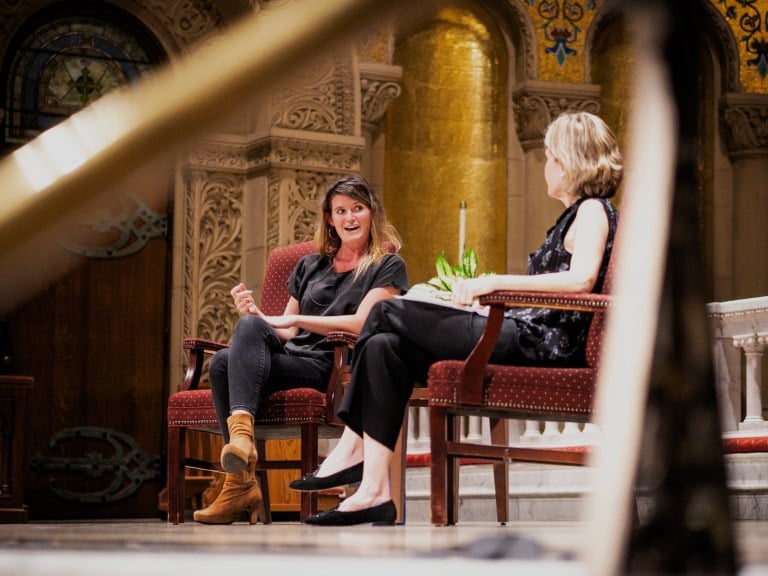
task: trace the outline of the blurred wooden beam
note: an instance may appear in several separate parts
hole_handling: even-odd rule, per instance
[[[727,489],[720,422],[704,298],[706,282],[701,230],[697,222],[698,80],[698,35],[702,8],[692,4],[659,0],[613,1],[632,29],[636,76],[625,187],[622,205],[622,234],[615,286],[617,304],[609,317],[597,403],[597,420],[602,439],[594,454],[595,486],[587,505],[587,537],[598,546],[584,545],[589,574],[597,576],[624,574],[735,574],[737,569]],[[649,509],[637,526],[634,508],[638,485]]]
[[[3,201],[0,205],[0,269],[6,270],[17,261],[9,258],[68,214],[108,191],[113,184],[154,158],[165,157],[183,142],[199,133],[242,101],[251,98],[286,75],[305,59],[322,50],[350,40],[374,18],[384,18],[390,11],[406,9],[402,0],[297,0],[282,7],[262,10],[249,15],[181,60],[156,71],[136,83],[114,91],[47,131],[0,162],[0,187],[3,191]],[[13,276],[3,273],[2,283],[14,282]]]

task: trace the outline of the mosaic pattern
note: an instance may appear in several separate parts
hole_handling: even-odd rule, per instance
[[[738,44],[740,64],[740,76],[742,87],[745,92],[762,93],[768,93],[768,0],[711,0],[712,3],[724,17]]]
[[[533,23],[536,34],[536,47],[538,62],[538,79],[559,82],[580,83],[586,81],[585,60],[585,49],[586,33],[593,24],[597,12],[602,4],[602,0],[524,0],[525,6]],[[726,22],[738,46],[739,52],[739,76],[743,92],[764,94],[768,92],[768,0],[709,0]]]
[[[573,1],[567,0],[527,0],[527,8],[536,30],[540,79],[562,82],[583,82],[585,78],[584,54],[585,46],[585,33],[593,20],[598,4],[598,0]]]

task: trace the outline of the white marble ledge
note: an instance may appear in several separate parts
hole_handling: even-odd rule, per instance
[[[768,296],[711,303],[706,304],[706,312],[709,319],[715,336],[722,337],[731,337],[737,335],[751,335],[763,331],[768,324]]]
[[[737,438],[747,438],[764,437],[768,436],[768,428],[762,429],[743,430],[722,432],[722,439]],[[768,425],[768,422],[765,424]]]

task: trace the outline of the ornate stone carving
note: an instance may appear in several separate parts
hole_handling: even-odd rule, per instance
[[[280,190],[281,178],[278,173],[272,172],[268,175],[267,218],[267,224],[266,243],[268,252],[281,244],[280,233],[281,229],[280,222],[281,213]]]
[[[726,82],[726,90],[735,92],[741,90],[740,71],[739,66],[740,56],[736,38],[732,32],[727,20],[723,16],[715,5],[714,0],[701,3],[707,18],[715,32],[717,45],[724,55],[721,66]]]
[[[224,341],[228,340],[239,316],[230,303],[229,289],[241,279],[242,185],[242,178],[237,175],[194,170],[186,178],[185,250],[184,291],[185,304],[184,334]]]
[[[135,4],[145,9],[157,19],[163,27],[169,31],[180,46],[187,46],[210,35],[222,26],[222,15],[213,3],[208,0],[134,0]]]
[[[268,211],[267,222],[267,247],[269,251],[277,246],[312,240],[316,226],[320,200],[330,183],[342,175],[322,172],[295,171],[291,173],[282,170],[279,175],[270,173],[267,206]]]
[[[271,142],[271,149],[269,159],[272,165],[289,167],[310,168],[320,168],[332,170],[349,171],[359,170],[362,152],[362,146],[360,145],[319,142],[306,140],[274,138]]]
[[[398,66],[393,66],[370,64],[360,64],[361,121],[366,128],[371,129],[379,122],[386,112],[389,103],[400,95],[401,87],[398,81],[402,75],[402,68]]]
[[[272,98],[272,126],[314,132],[350,135],[354,134],[354,94],[350,58],[331,57],[315,61],[294,76],[289,85],[278,91]]]
[[[543,146],[543,136],[548,125],[562,113],[574,111],[585,111],[598,114],[600,110],[599,97],[599,87],[592,85],[574,85],[529,81],[513,93],[513,108],[518,136],[524,151]]]
[[[188,165],[209,170],[251,174],[272,168],[332,169],[346,172],[359,170],[362,153],[362,144],[356,143],[322,142],[292,138],[269,137],[246,145],[221,142],[201,141],[191,147],[188,156]]]
[[[313,237],[316,227],[320,201],[330,182],[327,174],[298,172],[295,182],[288,182],[288,230],[291,235],[289,243],[299,242],[309,240]]]
[[[516,56],[516,77],[522,80],[532,80],[538,78],[538,66],[536,52],[537,43],[534,23],[531,18],[527,6],[531,2],[525,3],[515,0],[507,0],[504,4],[505,8],[515,15],[517,26],[510,26],[511,32],[515,36]]]
[[[731,156],[754,154],[765,155],[768,151],[768,97],[759,95],[739,94],[728,93],[725,97],[721,106],[721,119],[725,143]]]
[[[246,148],[241,144],[234,144],[222,142],[201,141],[196,143],[189,149],[188,156],[188,164],[195,167],[204,168],[210,170],[217,170],[237,172],[247,172],[249,165],[246,155]]]
[[[397,82],[373,80],[371,79],[361,78],[361,91],[363,120],[370,123],[375,123],[382,118],[386,111],[389,101],[399,96],[401,92],[401,87]]]

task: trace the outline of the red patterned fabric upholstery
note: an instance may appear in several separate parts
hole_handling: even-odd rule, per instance
[[[319,463],[317,440],[322,437],[329,438],[338,436],[342,429],[341,424],[332,422],[333,406],[338,400],[339,372],[346,363],[348,342],[341,342],[337,348],[334,372],[326,392],[303,388],[274,393],[262,401],[254,421],[254,433],[259,445],[262,488],[268,509],[268,490],[264,471],[268,469],[283,469],[292,465],[304,474],[314,471]],[[184,470],[186,466],[215,470],[221,470],[218,462],[193,460],[185,456],[185,434],[187,429],[200,430],[215,434],[220,434],[210,389],[197,389],[204,367],[204,356],[228,345],[190,337],[184,341],[184,346],[189,352],[189,364],[183,388],[169,397],[167,412],[169,441],[168,454],[168,521],[175,524],[184,521]],[[282,314],[289,299],[287,281],[298,260],[315,249],[312,241],[299,244],[277,248],[270,253],[264,277],[260,307],[266,314]],[[264,439],[301,438],[301,461],[271,462],[265,459]],[[316,512],[318,499],[316,493],[301,493],[301,518]]]
[[[326,424],[326,395],[314,389],[300,388],[273,393],[261,403],[255,421],[255,426],[280,424],[299,425],[310,422]],[[219,427],[209,389],[181,391],[170,396],[168,407],[168,426],[182,426],[216,430]]]
[[[201,389],[199,390],[187,390],[172,394],[169,399],[167,412],[168,416],[168,426],[194,427],[215,430],[219,427],[213,404],[210,389]]]
[[[482,304],[490,304],[491,310],[485,332],[467,360],[443,360],[431,365],[428,375],[429,412],[430,416],[431,522],[438,525],[455,524],[458,519],[458,467],[461,462],[480,460],[493,461],[498,521],[504,524],[508,518],[509,479],[507,465],[511,459],[574,464],[584,464],[586,451],[508,446],[507,419],[521,419],[587,421],[592,414],[596,379],[603,336],[605,311],[610,307],[610,295],[616,251],[614,249],[603,288],[605,294],[559,294],[527,292],[508,292],[492,294],[480,299]],[[549,367],[528,367],[488,364],[489,359],[500,330],[504,310],[510,306],[587,310],[594,312],[585,348],[586,366],[575,368]],[[462,440],[459,419],[463,415],[488,416],[491,424],[491,444],[483,445]]]
[[[301,257],[315,251],[314,242],[301,243],[273,249],[268,259],[259,307],[265,314],[272,315],[282,314],[288,302],[290,296],[287,290],[287,281],[296,264]]]
[[[591,413],[593,400],[595,371],[591,368],[565,368],[557,370],[536,367],[508,369],[508,367],[489,365],[485,377],[485,388],[483,406],[494,409],[514,410],[522,415],[528,414],[532,416],[543,411],[551,418],[582,419]],[[456,384],[459,380],[463,361],[442,361],[431,366],[429,374],[429,385],[430,405],[435,404],[459,406]]]

